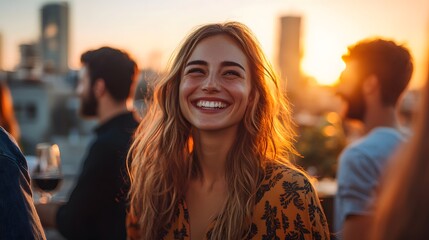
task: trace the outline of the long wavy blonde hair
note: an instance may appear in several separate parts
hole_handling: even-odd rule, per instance
[[[142,239],[159,239],[166,230],[167,225],[173,221],[177,205],[184,198],[189,181],[201,174],[194,152],[192,131],[193,127],[182,115],[179,105],[179,86],[184,68],[186,62],[195,48],[203,39],[217,35],[225,35],[231,37],[247,56],[251,73],[251,96],[254,100],[246,111],[242,121],[239,125],[238,136],[228,154],[225,168],[228,193],[226,203],[217,218],[210,239],[240,239],[246,236],[250,228],[252,213],[255,203],[255,195],[261,182],[267,163],[277,162],[297,169],[289,160],[291,154],[295,154],[293,143],[294,134],[291,126],[290,111],[278,77],[264,55],[255,37],[245,25],[234,21],[221,24],[210,24],[199,27],[187,37],[172,60],[167,75],[159,80],[155,86],[153,103],[149,107],[148,111],[138,128],[129,153],[131,186],[130,195],[130,213],[138,222]]]

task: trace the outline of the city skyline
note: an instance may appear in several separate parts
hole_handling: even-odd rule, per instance
[[[231,20],[243,22],[254,31],[270,60],[276,65],[280,22],[280,17],[288,15],[302,17],[302,60],[301,67],[304,73],[315,78],[319,83],[330,84],[336,80],[343,66],[340,56],[347,51],[347,46],[365,38],[377,36],[393,39],[408,46],[412,51],[416,66],[413,81],[413,86],[419,86],[423,82],[426,72],[429,13],[429,2],[424,0],[364,0],[360,1],[348,0],[270,0],[266,1],[250,0],[241,0],[230,2],[224,0],[203,2],[194,0],[175,1],[167,0],[154,2],[133,0],[107,2],[99,0],[86,1],[82,0],[70,0],[70,44],[69,64],[72,69],[79,68],[79,55],[89,49],[109,45],[129,51],[137,60],[140,68],[151,67],[162,71],[171,54],[185,36],[196,26],[210,22],[222,22]],[[3,69],[12,70],[19,62],[19,44],[35,42],[40,38],[40,12],[43,4],[53,2],[44,0],[0,0],[0,33],[3,37]]]

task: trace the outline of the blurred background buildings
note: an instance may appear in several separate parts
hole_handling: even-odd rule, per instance
[[[1,39],[5,36],[0,33],[0,80],[6,80],[10,87],[14,102],[14,109],[20,125],[22,138],[21,145],[26,155],[34,154],[35,144],[42,142],[53,142],[58,144],[62,153],[63,167],[66,174],[75,174],[78,170],[86,148],[92,136],[91,131],[96,122],[82,119],[78,114],[79,101],[75,94],[77,82],[77,71],[69,68],[70,40],[72,33],[70,4],[63,2],[53,2],[41,5],[39,14],[40,24],[39,32],[34,41],[22,42],[16,50],[19,54],[19,62],[12,71],[4,71],[4,47]],[[286,14],[275,18],[278,36],[275,66],[281,76],[285,90],[293,105],[293,112],[298,136],[296,146],[302,157],[297,157],[296,162],[317,177],[335,177],[336,161],[339,153],[347,143],[359,137],[360,133],[359,125],[342,122],[338,114],[341,110],[341,104],[334,94],[334,86],[318,84],[317,79],[304,73],[302,66],[304,48],[303,43],[303,25],[305,18],[298,14]],[[159,69],[147,67],[140,72],[135,104],[136,109],[140,114],[144,114],[145,102],[150,97],[151,83],[160,73]],[[405,131],[410,127],[413,112],[420,92],[414,89],[407,94],[400,112]]]
[[[59,3],[52,3],[44,5],[41,10],[41,34],[40,45],[43,69],[47,72],[62,73],[67,73],[69,69],[68,65],[69,49],[69,10],[68,3],[64,2]]]
[[[301,58],[302,54],[301,45],[301,17],[297,16],[285,16],[279,18],[280,24],[280,37],[279,41],[278,62],[278,68],[281,76],[284,80],[284,85],[288,94],[292,94],[294,98],[295,97],[299,96],[299,92],[301,88]]]
[[[3,38],[1,32],[0,34],[0,71],[3,70],[3,56],[2,58],[3,54]]]

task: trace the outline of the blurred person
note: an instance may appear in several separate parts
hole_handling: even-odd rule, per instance
[[[95,117],[100,125],[95,129],[96,137],[89,149],[75,187],[72,192],[67,203],[63,205],[58,203],[42,204],[36,205],[43,225],[47,227],[56,227],[62,235],[69,239],[126,239],[125,219],[126,215],[126,199],[129,187],[129,182],[126,170],[126,157],[133,133],[138,124],[133,115],[127,108],[127,101],[132,98],[134,82],[137,71],[136,63],[128,54],[120,50],[107,47],[103,47],[96,50],[88,51],[81,56],[82,67],[80,71],[80,77],[77,92],[81,100],[80,112],[83,117]]]
[[[10,92],[9,88],[6,83],[7,82],[1,81],[0,82],[0,126],[4,128],[7,132],[11,134],[18,143],[20,140],[20,132],[18,123],[15,117],[13,106],[13,101]]]
[[[406,48],[391,41],[379,39],[364,40],[349,48],[347,54],[342,57],[347,66],[340,76],[340,81],[337,87],[337,92],[347,105],[347,109],[344,118],[361,121],[365,130],[365,136],[354,142],[344,149],[339,158],[339,165],[337,174],[338,188],[335,201],[335,230],[340,232],[339,237],[346,239],[367,239],[371,223],[371,206],[374,201],[374,194],[379,186],[380,176],[386,167],[387,161],[401,143],[405,140],[399,129],[396,113],[396,106],[399,98],[407,86],[411,77],[413,69],[412,59],[409,52]]]
[[[131,164],[130,210],[127,221],[129,239],[323,239],[329,239],[328,225],[317,195],[306,174],[288,160],[295,151],[292,146],[294,134],[291,129],[290,112],[278,78],[267,61],[256,39],[245,25],[235,22],[228,22],[223,24],[210,24],[202,26],[189,35],[177,53],[165,78],[159,80],[155,86],[154,100],[139,127],[129,153]]]
[[[45,235],[33,202],[32,193],[29,174],[26,160],[12,136],[7,133],[1,126],[0,129],[0,239],[4,240],[15,239],[45,239]]]
[[[429,221],[429,195],[426,190],[429,183],[429,162],[427,157],[429,153],[429,149],[428,145],[429,139],[429,73],[427,81],[423,89],[423,94],[421,102],[415,114],[415,119],[413,129],[413,134],[408,142],[393,159],[388,171],[383,178],[382,183],[383,187],[379,193],[376,206],[372,235],[372,239],[377,240],[400,240],[404,239],[423,240],[427,239],[429,235],[429,229],[427,225]]]

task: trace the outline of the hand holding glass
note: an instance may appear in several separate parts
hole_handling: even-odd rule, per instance
[[[41,143],[36,146],[37,161],[37,165],[32,175],[32,182],[34,187],[36,191],[40,193],[39,203],[46,203],[50,201],[52,196],[52,193],[58,190],[58,188],[63,178],[61,171],[61,166],[60,153],[58,145],[54,144]]]

